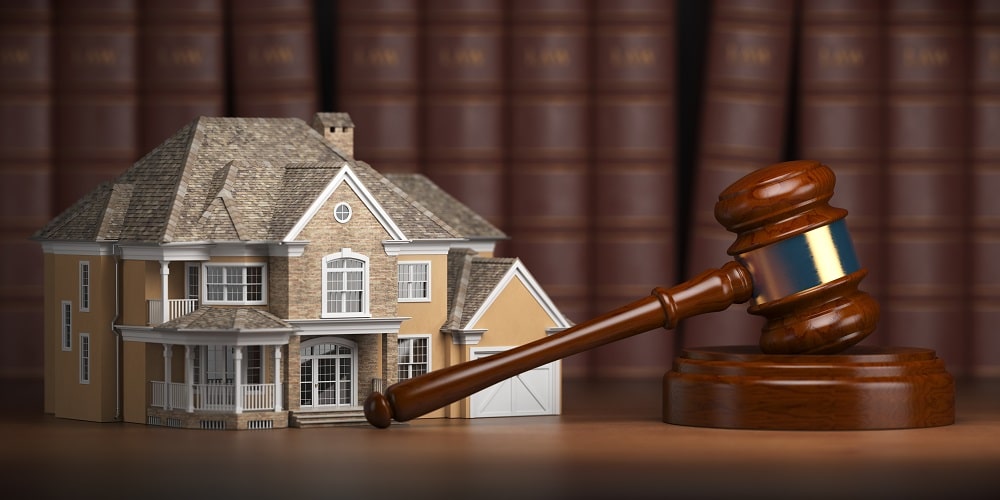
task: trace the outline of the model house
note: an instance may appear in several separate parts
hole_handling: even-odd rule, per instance
[[[190,428],[251,429],[319,425],[359,418],[364,397],[397,380],[508,349],[569,326],[519,259],[493,257],[494,245],[506,235],[419,174],[383,175],[352,156],[353,124],[345,114],[320,113],[311,127],[298,119],[198,118],[111,181],[98,187],[35,234],[45,255],[45,410],[59,417],[96,421],[120,421]],[[554,414],[560,411],[559,362],[520,375],[434,413],[432,418]]]

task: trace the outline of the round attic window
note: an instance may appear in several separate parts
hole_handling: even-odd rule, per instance
[[[335,206],[334,210],[334,214],[335,220],[341,223],[345,223],[349,221],[352,215],[352,210],[350,206],[345,202],[341,202]]]

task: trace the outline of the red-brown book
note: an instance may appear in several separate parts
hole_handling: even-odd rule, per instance
[[[595,264],[590,257],[588,231],[591,200],[589,195],[590,127],[589,84],[590,80],[589,13],[586,0],[562,0],[512,2],[509,50],[510,64],[509,183],[509,229],[511,254],[522,259],[563,313],[575,322],[590,318],[589,289]]]
[[[422,170],[441,187],[498,227],[505,227],[505,192],[504,175],[505,119],[504,72],[505,50],[503,1],[499,0],[430,0],[425,3],[422,32],[423,101],[421,119],[423,138]]]
[[[336,109],[349,113],[356,126],[355,157],[371,164],[383,172],[419,172],[420,148],[420,48],[418,3],[407,0],[372,0],[338,3],[336,17],[337,70],[336,75]]]
[[[966,2],[936,1],[897,1],[890,4],[888,16],[886,64],[887,78],[886,183],[887,237],[886,299],[882,305],[881,323],[891,345],[917,346],[935,349],[952,374],[961,374],[967,366],[968,328],[966,300],[968,264],[965,227],[969,195],[968,188],[968,27]]]
[[[54,146],[55,213],[60,212],[102,182],[115,177],[139,157],[137,19],[138,8],[135,0],[55,0],[54,7]]]
[[[676,51],[675,2],[658,0],[601,0],[595,3],[593,159],[593,249],[593,291],[596,311],[610,311],[647,295],[655,286],[670,286],[676,282],[679,243],[677,239],[677,195],[675,145],[675,75]],[[659,330],[601,347],[594,354],[593,367],[599,377],[660,377],[670,368],[674,334]]]
[[[227,114],[226,105],[225,50],[224,43],[225,17],[224,0],[144,0],[140,5],[140,116],[142,132],[141,151],[150,151],[186,124],[199,116],[223,116]]]
[[[296,117],[311,122],[313,115],[319,110],[317,46],[313,0],[231,0],[229,5],[231,38],[229,44],[233,112],[235,116],[254,117]]]
[[[869,273],[860,287],[880,300],[884,267],[882,227],[882,133],[884,85],[882,54],[884,31],[882,3],[865,0],[804,0],[801,5],[801,13],[798,72],[798,157],[822,161],[832,168],[837,178],[832,204],[849,210],[848,223],[859,259]],[[866,343],[882,344],[880,329],[867,338]]]
[[[19,376],[39,377],[42,373],[43,357],[42,255],[39,246],[27,238],[36,230],[47,222],[51,214],[52,141],[51,128],[51,78],[52,9],[48,0],[0,3],[0,127],[3,131],[0,135],[0,323],[5,324],[0,347],[0,378]]]
[[[1000,0],[979,0],[974,4],[972,37],[971,120],[971,181],[973,202],[971,248],[972,262],[972,308],[970,332],[971,367],[973,375],[986,376],[1000,376],[1000,335],[997,330],[1000,320]]]
[[[691,210],[691,218],[686,273],[689,278],[707,269],[716,268],[731,260],[726,251],[735,240],[735,235],[726,231],[714,218],[714,206],[722,190],[747,173],[782,160],[786,143],[788,103],[793,42],[792,35],[795,2],[788,0],[715,0],[711,9],[698,151]],[[681,325],[684,345],[757,345],[763,320],[748,314],[744,305],[736,305],[725,311],[688,319]]]

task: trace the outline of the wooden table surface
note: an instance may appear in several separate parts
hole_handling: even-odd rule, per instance
[[[959,381],[955,425],[928,429],[865,431],[753,431],[682,427],[660,422],[660,381],[599,382],[567,381],[564,385],[564,411],[562,416],[465,420],[421,420],[380,430],[368,426],[235,432],[183,430],[128,424],[100,424],[63,420],[40,414],[40,383],[4,380],[0,421],[0,487],[7,499],[12,492],[50,498],[102,493],[108,498],[315,498],[392,498],[597,498],[809,498],[1000,498],[1000,379]]]

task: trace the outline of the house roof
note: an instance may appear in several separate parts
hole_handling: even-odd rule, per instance
[[[281,241],[314,201],[346,165],[409,239],[470,238],[502,238],[504,234],[420,175],[403,176],[398,185],[363,162],[342,156],[328,141],[301,120],[294,118],[197,118],[125,171],[120,177],[93,190],[35,234],[38,240],[109,241],[148,243],[246,241]]]
[[[258,309],[247,307],[224,307],[202,306],[188,314],[156,326],[155,330],[163,330],[180,331],[184,330],[209,331],[224,331],[231,332],[235,331],[286,330],[290,331],[294,328],[288,323],[268,312]]]
[[[465,249],[454,249],[449,252],[448,261],[448,319],[441,329],[460,329],[469,323],[517,261],[515,258],[494,258],[477,257],[473,251]]]

